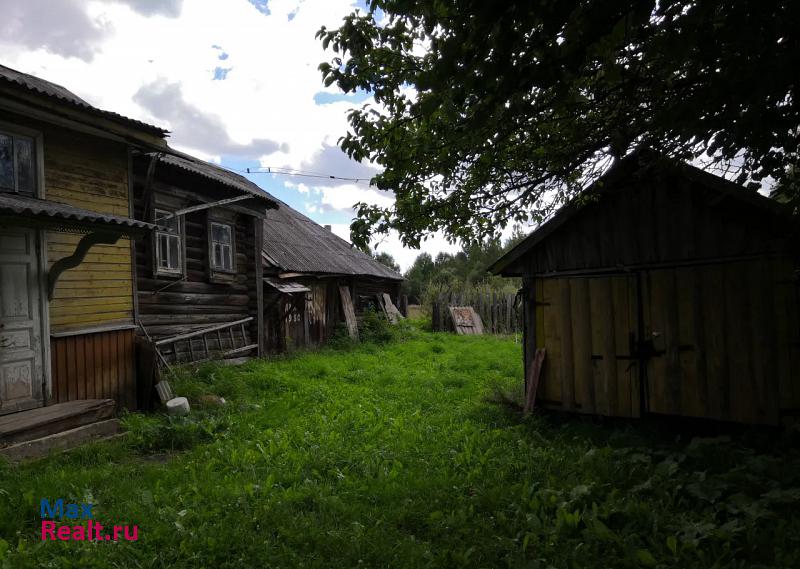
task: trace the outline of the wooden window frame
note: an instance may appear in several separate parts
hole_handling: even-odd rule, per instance
[[[34,190],[32,194],[20,193],[16,182],[14,190],[10,190],[0,189],[2,193],[12,193],[16,195],[30,195],[44,200],[44,152],[43,137],[40,131],[4,121],[0,121],[0,133],[13,137],[24,137],[32,139],[33,143],[33,150],[35,154],[33,171],[34,181]]]
[[[181,278],[185,276],[185,258],[184,245],[185,241],[183,217],[179,216],[175,218],[178,228],[176,233],[155,229],[152,236],[153,242],[152,246],[153,256],[153,276],[173,278]],[[178,269],[166,269],[160,266],[160,258],[159,237],[163,235],[169,237],[176,237],[178,241],[177,253],[178,257]],[[153,210],[153,222],[158,224],[160,215],[173,213],[172,211],[156,207]]]
[[[208,253],[208,265],[211,277],[217,274],[229,275],[233,275],[237,274],[236,257],[236,236],[235,234],[236,226],[233,221],[220,219],[209,216],[207,223]],[[231,256],[231,269],[226,269],[215,265],[214,258],[214,250],[213,229],[214,225],[229,227],[231,240],[230,244]]]

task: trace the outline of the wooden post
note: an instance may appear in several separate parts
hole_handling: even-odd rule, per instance
[[[528,374],[531,369],[536,348],[536,329],[535,280],[532,278],[524,278],[523,283],[522,296],[523,300],[522,304],[523,344],[523,353],[525,376],[525,386],[527,394],[528,383],[527,385]]]
[[[257,353],[258,357],[264,357],[266,354],[266,343],[264,325],[264,290],[262,256],[263,240],[263,223],[261,219],[257,217],[253,219],[254,227],[254,239],[255,243],[254,260],[255,264],[256,308],[257,345],[258,343]]]

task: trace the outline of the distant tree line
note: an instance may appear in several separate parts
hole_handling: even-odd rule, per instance
[[[428,253],[424,252],[418,255],[411,267],[405,273],[404,293],[408,295],[410,303],[416,304],[423,303],[426,295],[431,289],[442,290],[460,290],[480,285],[487,285],[500,289],[510,289],[520,286],[514,279],[506,279],[490,275],[487,270],[491,264],[521,241],[527,235],[516,229],[511,237],[503,241],[497,237],[465,246],[456,254],[442,252],[433,257]]]

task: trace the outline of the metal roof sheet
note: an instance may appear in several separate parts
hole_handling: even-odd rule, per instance
[[[169,132],[165,129],[134,119],[129,118],[114,112],[100,109],[90,104],[62,86],[8,67],[0,65],[0,81],[12,84],[38,94],[55,99],[61,102],[80,109],[135,128],[162,136]]]
[[[138,233],[153,229],[155,225],[125,217],[100,213],[65,204],[23,195],[6,193],[0,193],[0,215],[10,215],[37,219],[46,221],[53,225],[81,229],[87,229],[100,225],[120,230],[126,233]]]
[[[403,276],[354,247],[348,242],[295,210],[280,200],[276,200],[278,204],[278,209],[268,211],[264,223],[264,241],[263,252],[284,271],[291,272],[321,274],[337,274],[372,277],[398,281],[403,280]]]
[[[224,168],[170,148],[161,156],[160,161],[171,166],[185,170],[222,184],[234,189],[248,193],[269,203],[271,207],[277,207],[277,200],[254,183],[243,176]]]

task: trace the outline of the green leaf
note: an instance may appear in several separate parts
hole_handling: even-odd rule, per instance
[[[677,538],[674,536],[669,536],[666,540],[666,544],[668,548],[673,554],[673,555],[677,556],[677,552],[678,544]]]
[[[639,563],[647,567],[653,567],[657,564],[656,560],[650,552],[646,549],[638,549],[636,552],[636,557]]]

